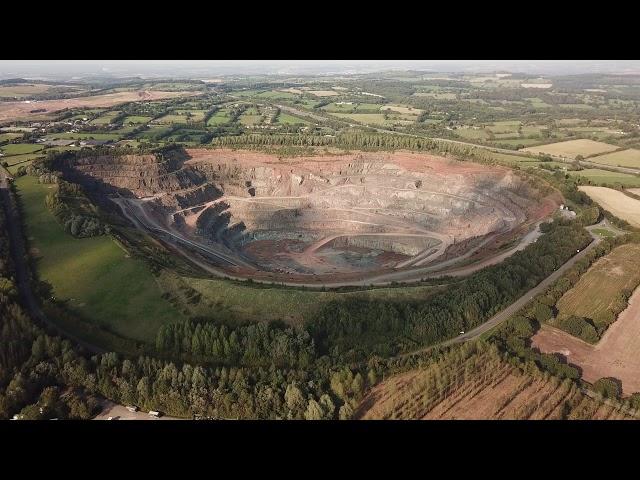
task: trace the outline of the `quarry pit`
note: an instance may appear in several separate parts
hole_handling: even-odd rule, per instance
[[[87,190],[118,205],[122,214],[138,227],[177,246],[211,266],[209,270],[225,276],[307,284],[365,282],[385,275],[401,279],[425,271],[437,271],[498,255],[501,247],[519,241],[535,242],[537,224],[553,213],[563,200],[557,192],[545,196],[515,172],[505,167],[479,164],[421,153],[403,152],[356,152],[285,158],[260,152],[222,149],[190,149],[158,155],[89,156],[68,161],[61,168],[66,179],[82,184]]]

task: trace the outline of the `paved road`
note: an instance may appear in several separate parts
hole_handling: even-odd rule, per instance
[[[32,316],[42,323],[51,327],[61,335],[69,339],[93,353],[101,353],[105,351],[80,339],[49,320],[42,311],[35,295],[32,291],[26,253],[21,229],[22,225],[17,207],[10,192],[9,181],[10,176],[4,169],[0,167],[0,200],[6,216],[10,241],[10,252],[14,262],[16,281],[22,304]]]
[[[543,292],[578,261],[599,244],[603,238],[596,234],[592,230],[599,228],[612,228],[606,219],[597,224],[586,228],[594,238],[589,245],[571,258],[549,276],[514,302],[481,325],[455,338],[410,352],[399,355],[398,357],[405,357],[421,353],[437,347],[444,347],[465,342],[471,340],[476,339],[491,329],[505,321],[531,301],[534,297]],[[615,233],[620,233],[617,229]]]

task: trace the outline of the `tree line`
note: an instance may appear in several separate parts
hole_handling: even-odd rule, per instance
[[[83,238],[103,235],[110,233],[110,228],[108,224],[103,223],[97,215],[90,211],[89,207],[90,203],[84,195],[80,186],[76,184],[72,184],[49,174],[42,174],[39,178],[39,183],[57,183],[57,189],[47,194],[45,198],[45,205],[53,214],[62,226],[66,232],[77,238]],[[51,181],[51,178],[56,178],[55,182]],[[85,208],[81,208],[84,204]]]
[[[296,330],[290,327],[285,328],[277,323],[262,323],[230,326],[220,325],[203,319],[199,321],[190,320],[185,322],[162,325],[156,336],[156,347],[159,352],[169,353],[178,358],[183,355],[194,358],[198,358],[223,364],[253,366],[268,366],[296,368],[309,368],[316,356],[314,342],[306,330]]]

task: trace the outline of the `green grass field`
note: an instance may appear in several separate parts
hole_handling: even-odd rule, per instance
[[[459,128],[454,131],[457,135],[463,139],[472,140],[485,140],[489,138],[489,136],[485,129],[460,128]]]
[[[640,168],[640,150],[634,149],[626,149],[628,150],[619,151],[602,155],[600,155],[590,158],[589,161],[608,165],[635,168]]]
[[[423,299],[435,292],[440,287],[424,286],[374,289],[360,292],[328,292],[253,285],[217,279],[205,279],[181,277],[168,273],[164,273],[159,277],[159,282],[163,289],[175,295],[181,295],[181,287],[188,286],[202,295],[202,300],[196,305],[185,305],[193,315],[213,316],[221,320],[238,320],[265,321],[280,320],[296,325],[309,318],[325,304],[330,301],[353,296],[364,298],[406,301]]]
[[[19,168],[23,166],[25,167],[31,164],[35,158],[42,158],[42,155],[36,154],[26,154],[24,155],[2,158],[2,162],[6,161],[10,165],[6,168],[12,175],[16,174]]]
[[[521,121],[501,121],[492,123],[486,127],[495,134],[504,133],[515,134],[517,135],[518,130],[521,125]]]
[[[207,110],[199,109],[182,109],[180,110],[175,110],[174,113],[185,116],[189,116],[190,121],[194,122],[198,122],[203,120]]]
[[[278,117],[276,123],[279,124],[286,125],[305,124],[310,123],[298,117],[285,113],[281,112]]]
[[[288,100],[292,99],[297,98],[297,94],[294,94],[289,92],[273,91],[263,92],[255,95],[260,98],[277,99]]]
[[[276,99],[288,100],[292,99],[297,98],[297,95],[289,92],[283,92],[274,90],[272,91],[247,90],[245,91],[238,91],[234,92],[235,97],[236,96],[245,98],[249,97],[264,98],[278,100]]]
[[[262,116],[256,108],[252,107],[243,112],[239,119],[240,123],[246,126],[251,125],[255,125],[260,124],[262,120]]]
[[[183,315],[161,297],[161,292],[155,278],[142,260],[132,258],[108,236],[77,239],[66,233],[44,203],[47,193],[52,191],[55,186],[38,184],[35,177],[23,176],[15,180],[24,209],[27,232],[32,254],[37,258],[37,270],[40,279],[51,284],[57,299],[67,299],[68,308],[86,320],[121,335],[143,341],[153,342],[158,328],[165,323],[183,319]]]
[[[563,127],[580,125],[581,124],[585,122],[585,120],[577,118],[564,118],[566,119],[561,119],[555,120],[555,124],[559,127]]]
[[[22,137],[23,133],[0,133],[0,142],[9,141],[17,138]]]
[[[152,120],[152,117],[148,116],[130,115],[132,116],[127,116],[123,121],[124,126],[125,125],[132,124],[143,124],[147,123]]]
[[[181,110],[175,110],[171,113],[166,114],[158,119],[154,120],[153,124],[186,124],[192,122],[198,122],[203,120],[206,113],[206,110],[190,110],[185,109]]]
[[[35,144],[8,144],[1,147],[0,146],[0,150],[7,156],[12,155],[19,155],[33,153],[41,150],[45,147],[43,145]]]
[[[111,123],[114,118],[118,116],[121,113],[117,111],[109,111],[103,115],[89,122],[90,124],[95,125],[107,125]]]
[[[300,99],[296,99],[293,103],[294,105],[308,109],[312,109],[321,102],[319,102],[319,101],[306,98],[302,98]]]
[[[136,134],[136,138],[143,139],[147,139],[160,138],[170,132],[172,128],[171,126],[165,126],[157,125]]]
[[[615,237],[615,233],[607,229],[603,228],[597,228],[599,229],[594,229],[591,231],[602,237]]]
[[[51,147],[47,148],[46,152],[52,151],[56,152],[73,151],[79,150],[83,147],[77,146],[59,146]]]
[[[640,187],[640,177],[634,175],[597,169],[585,169],[580,171],[568,171],[569,175],[586,179],[588,185],[600,186],[606,184],[620,183],[625,187]]]
[[[541,99],[537,97],[533,97],[535,98],[529,98],[525,99],[529,101],[532,107],[536,109],[541,109],[550,108],[553,106],[552,105],[545,102]]]
[[[373,111],[377,113],[383,105],[378,104],[362,103],[353,102],[349,103],[332,103],[321,108],[323,110],[330,113],[356,113],[369,112]]]
[[[230,121],[229,110],[224,108],[215,112],[209,119],[206,126],[217,126],[226,124]]]
[[[130,133],[138,127],[132,125],[128,125],[114,130],[110,130],[109,133],[114,134],[120,136],[122,136]]]
[[[0,163],[6,163],[11,166],[24,163],[32,160],[36,158],[42,157],[44,152],[40,153],[36,153],[17,155],[4,157],[0,157]]]

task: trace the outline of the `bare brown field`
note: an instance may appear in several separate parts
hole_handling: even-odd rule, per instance
[[[0,97],[21,97],[39,94],[45,92],[51,88],[51,85],[43,84],[17,84],[19,85],[5,86],[0,86]]]
[[[580,186],[579,190],[584,192],[595,201],[601,205],[604,209],[610,212],[614,215],[628,222],[633,226],[640,227],[640,201],[634,199],[617,190],[604,187],[590,186]]]
[[[585,157],[613,151],[618,149],[619,147],[612,145],[587,139],[579,139],[531,147],[521,149],[521,151],[537,154],[546,154],[558,157],[565,157],[573,159],[578,155]]]
[[[611,310],[619,312],[620,306],[616,311],[614,306],[624,290],[634,290],[640,281],[640,244],[631,243],[622,245],[612,250],[609,254],[595,262],[573,287],[562,296],[556,305],[558,309],[558,317],[567,317],[574,315],[592,319],[596,326],[606,326],[614,318],[609,318]]]
[[[607,404],[589,397],[582,392],[574,382],[551,377],[540,372],[525,373],[501,359],[495,351],[476,353],[463,361],[447,359],[430,366],[391,377],[373,388],[361,403],[354,418],[363,419],[445,420],[462,419],[519,419],[543,420],[548,419],[627,419],[634,418],[619,409],[616,403]]]
[[[32,118],[38,115],[46,114],[55,112],[69,108],[98,108],[109,107],[123,103],[135,101],[148,101],[185,96],[194,95],[198,92],[180,92],[146,91],[141,90],[137,91],[120,92],[109,94],[56,100],[36,101],[28,103],[16,101],[17,102],[6,102],[0,103],[0,122],[10,121],[11,120]],[[31,113],[36,110],[39,112]]]
[[[532,346],[544,353],[559,353],[565,357],[569,363],[582,368],[582,378],[586,381],[592,383],[603,377],[614,377],[621,381],[624,396],[640,391],[640,358],[638,354],[640,350],[640,289],[636,289],[629,302],[629,306],[619,315],[617,321],[612,324],[596,345],[589,344],[562,331],[546,325],[537,332],[532,339]]]

